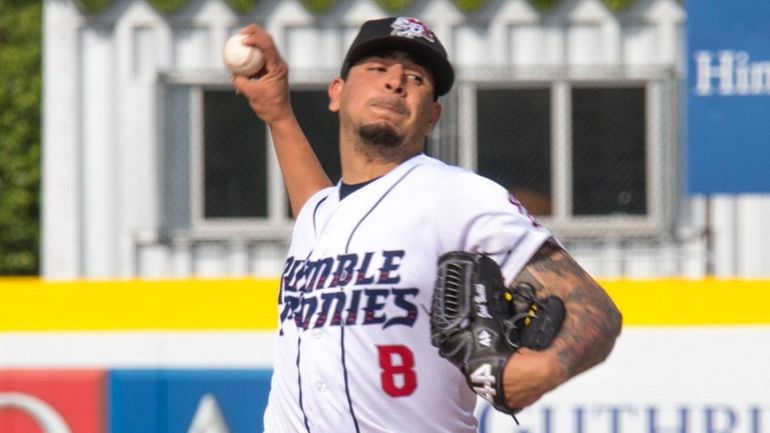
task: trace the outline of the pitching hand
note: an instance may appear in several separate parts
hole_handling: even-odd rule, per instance
[[[277,121],[293,116],[290,103],[288,81],[288,67],[278,51],[270,35],[255,23],[241,29],[240,33],[247,35],[243,42],[247,45],[255,46],[261,49],[265,57],[265,66],[257,75],[250,77],[239,75],[233,75],[233,83],[237,92],[243,94],[247,99],[251,108],[259,118],[269,125]]]

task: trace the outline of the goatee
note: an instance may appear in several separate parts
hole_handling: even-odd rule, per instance
[[[387,125],[379,124],[370,124],[360,126],[358,131],[359,135],[365,143],[390,148],[398,147],[403,141],[404,137],[398,134],[394,129]]]

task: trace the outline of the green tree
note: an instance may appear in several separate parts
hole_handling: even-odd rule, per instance
[[[26,0],[0,0],[0,275],[33,275],[39,273],[39,224],[41,85],[41,50],[42,2]]]

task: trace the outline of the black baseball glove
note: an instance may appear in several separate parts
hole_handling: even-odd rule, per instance
[[[521,284],[513,288],[506,288],[499,266],[489,256],[459,251],[454,251],[440,256],[438,264],[438,274],[432,301],[431,318],[432,344],[439,348],[439,354],[460,368],[472,390],[492,404],[497,410],[514,415],[521,409],[507,406],[503,390],[502,375],[508,358],[520,347],[541,350],[548,347],[560,329],[565,316],[564,304],[557,296],[537,300],[533,286]]]

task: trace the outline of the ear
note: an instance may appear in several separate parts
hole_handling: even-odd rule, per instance
[[[428,135],[430,134],[435,126],[438,122],[441,116],[442,112],[442,108],[441,104],[437,102],[433,102],[432,110],[429,127],[428,131]]]
[[[338,112],[340,108],[340,104],[339,100],[341,91],[344,86],[344,80],[341,78],[336,78],[328,85],[327,91],[329,98],[329,110],[333,112]]]

